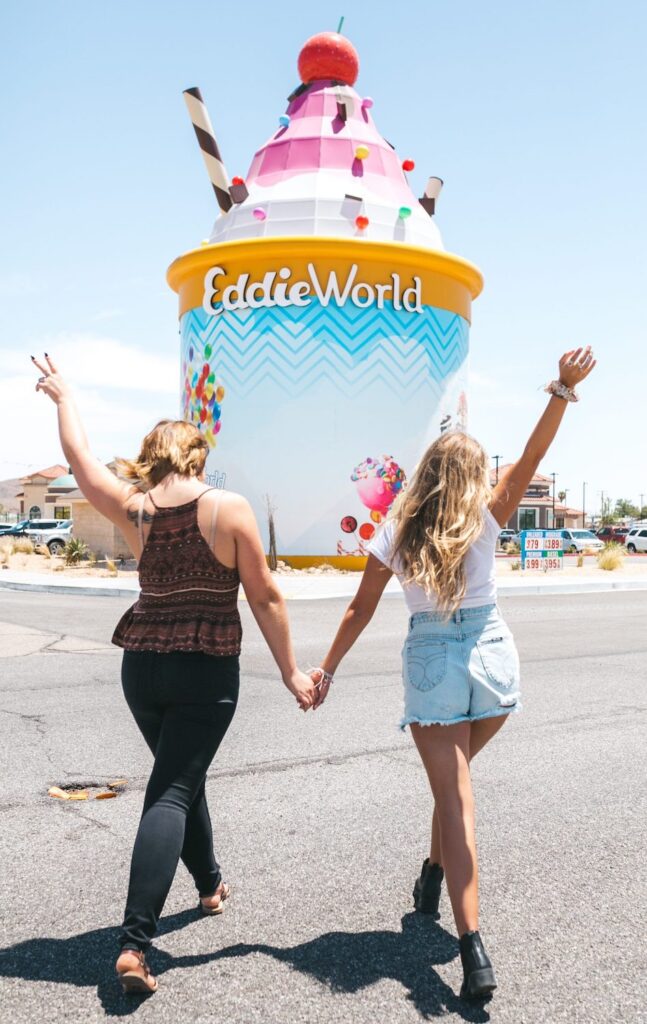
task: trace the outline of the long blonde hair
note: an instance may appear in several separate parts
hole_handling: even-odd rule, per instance
[[[148,491],[170,473],[176,473],[183,476],[199,476],[204,469],[209,448],[208,443],[197,427],[187,421],[166,419],[158,422],[142,441],[139,453],[135,459],[131,460],[120,458],[115,459],[117,474],[120,478],[133,482],[143,491]]]
[[[452,432],[440,436],[425,452],[408,487],[399,497],[392,512],[396,524],[394,539],[393,557],[398,559],[404,570],[404,582],[418,584],[430,596],[435,596],[438,609],[449,617],[459,606],[466,590],[464,560],[468,549],[481,533],[484,525],[484,514],[491,495],[489,459],[481,445],[466,433]]]

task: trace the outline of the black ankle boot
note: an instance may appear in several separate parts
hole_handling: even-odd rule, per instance
[[[460,993],[461,998],[474,999],[487,997],[497,986],[494,971],[490,960],[484,948],[480,935],[478,931],[470,931],[461,936],[459,943],[460,954],[464,973],[464,978]]]
[[[428,914],[438,915],[442,881],[444,876],[443,868],[436,863],[430,864],[427,858],[423,863],[421,874],[415,883],[413,893],[415,910]]]

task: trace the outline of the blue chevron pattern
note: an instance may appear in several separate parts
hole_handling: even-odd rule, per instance
[[[209,316],[201,307],[188,311],[181,320],[182,341],[185,351],[192,345],[200,354],[207,343],[213,347],[212,360],[229,393],[245,398],[262,383],[265,388],[272,381],[284,392],[288,387],[292,396],[300,395],[326,379],[338,390],[349,396],[381,380],[393,392],[408,398],[424,387],[438,394],[445,380],[460,368],[467,356],[469,325],[463,318],[446,310],[425,306],[421,314],[396,311],[390,303],[380,310],[375,307],[361,308],[349,303],[341,307],[334,305],[323,307],[314,299],[307,307],[276,307],[228,311],[218,316]]]

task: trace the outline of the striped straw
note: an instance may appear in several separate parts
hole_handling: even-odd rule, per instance
[[[208,174],[220,209],[225,213],[231,209],[232,203],[229,178],[220,154],[210,119],[199,88],[195,87],[184,90],[183,94]]]

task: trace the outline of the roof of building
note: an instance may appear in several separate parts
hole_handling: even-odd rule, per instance
[[[50,480],[54,480],[62,475],[67,474],[68,468],[66,465],[56,464],[26,475],[20,479],[22,483],[28,483],[36,477],[42,477]]]
[[[49,484],[49,488],[76,488],[77,486],[75,478],[72,473],[67,473],[56,478]]]
[[[529,486],[533,484],[541,484],[552,485],[552,477],[536,473],[530,482]],[[506,464],[500,464],[498,471],[499,479],[513,467],[514,463],[510,463]],[[491,469],[491,482],[496,481],[496,469]]]

